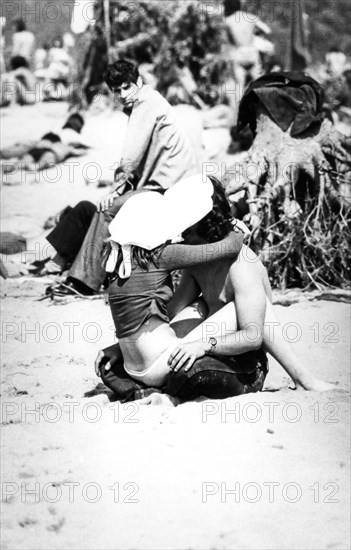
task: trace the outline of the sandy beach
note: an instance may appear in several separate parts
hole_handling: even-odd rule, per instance
[[[93,365],[98,350],[114,342],[113,322],[104,298],[60,302],[39,301],[51,279],[22,276],[1,281],[2,336],[1,373],[2,417],[1,457],[2,461],[2,549],[217,549],[348,549],[350,544],[349,518],[350,514],[349,460],[350,446],[349,404],[350,376],[350,304],[330,301],[302,301],[288,307],[276,306],[287,338],[313,374],[336,385],[337,390],[321,394],[293,391],[291,380],[272,358],[264,392],[234,398],[188,403],[172,409],[161,407],[139,407],[137,403],[117,404],[95,375]],[[28,238],[28,250],[21,259],[34,260],[45,255],[44,221],[66,206],[84,199],[94,201],[108,191],[96,187],[94,169],[101,164],[104,177],[111,177],[114,162],[120,158],[125,121],[122,113],[97,112],[88,116],[84,135],[91,148],[86,156],[41,174],[37,181],[32,173],[18,185],[2,185],[2,230],[18,231]],[[20,139],[36,137],[63,121],[68,106],[62,103],[3,109],[2,114],[3,146]],[[199,146],[199,120],[193,120],[193,138]],[[10,269],[19,258],[3,257]],[[87,173],[91,174],[89,186],[85,182]],[[225,139],[224,133],[218,133],[216,139]]]

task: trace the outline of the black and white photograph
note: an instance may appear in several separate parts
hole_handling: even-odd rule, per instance
[[[351,546],[350,497],[351,213],[351,3],[340,0],[3,0],[0,9],[0,147],[1,441],[1,549],[14,550],[348,550]]]

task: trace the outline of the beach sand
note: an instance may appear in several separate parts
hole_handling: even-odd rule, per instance
[[[350,304],[325,301],[302,302],[287,307],[277,306],[277,313],[283,324],[286,336],[313,374],[336,385],[337,390],[321,394],[294,391],[290,380],[272,358],[264,392],[234,398],[190,403],[171,409],[160,407],[139,407],[137,402],[122,405],[114,402],[94,374],[93,363],[98,350],[114,342],[112,317],[103,299],[71,301],[63,304],[39,300],[50,279],[21,277],[2,281],[2,364],[1,369],[2,423],[2,549],[279,549],[346,549],[350,548],[349,515],[349,448],[350,444],[349,397]],[[29,239],[28,260],[42,254],[45,241],[42,226],[47,217],[83,199],[94,201],[107,191],[84,183],[83,167],[99,158],[105,166],[119,156],[124,119],[119,113],[103,113],[87,120],[86,136],[93,148],[75,169],[73,179],[65,165],[57,181],[48,173],[37,182],[2,187],[2,217],[4,230],[20,227]],[[44,132],[64,118],[65,104],[45,104],[2,110],[2,132],[8,143]],[[97,132],[102,123],[108,129],[104,135]]]

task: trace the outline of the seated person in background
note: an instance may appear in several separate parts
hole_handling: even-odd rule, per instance
[[[65,99],[68,92],[69,92],[68,87],[71,77],[73,66],[73,59],[63,47],[63,41],[61,38],[57,38],[54,42],[48,53],[48,67],[45,72],[45,82],[43,88],[43,99],[48,100]]]
[[[34,54],[34,68],[35,76],[38,78],[45,78],[48,60],[48,55],[49,47],[47,43],[44,43],[41,47],[37,48],[37,49]]]
[[[45,134],[39,141],[27,143],[17,143],[10,147],[0,150],[0,159],[6,159],[6,162],[2,163],[2,172],[6,174],[17,171],[19,167],[26,170],[41,170],[62,162],[72,156],[82,156],[88,147],[81,142],[80,132],[84,124],[84,119],[78,112],[69,116],[62,129],[56,132],[50,132]]]
[[[36,92],[36,88],[37,80],[29,68],[28,63],[24,57],[20,56],[14,56],[10,62],[10,71],[5,73],[1,74],[1,105],[3,106],[16,103],[23,105],[34,104],[38,99]]]

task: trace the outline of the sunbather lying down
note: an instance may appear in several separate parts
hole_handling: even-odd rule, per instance
[[[6,174],[16,172],[20,168],[26,170],[43,170],[54,165],[62,162],[70,157],[83,155],[89,147],[81,141],[80,133],[84,123],[83,117],[78,113],[70,115],[63,127],[57,132],[51,132],[47,133],[38,141],[34,141],[23,143],[17,143],[10,147],[1,150],[0,153],[2,173]]]

